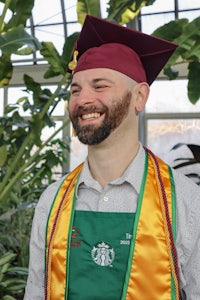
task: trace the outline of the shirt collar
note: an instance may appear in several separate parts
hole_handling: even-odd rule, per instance
[[[139,195],[142,178],[144,170],[145,158],[145,151],[141,143],[137,154],[128,167],[122,176],[118,178],[111,182],[109,183],[112,184],[121,184],[124,182],[128,182],[136,191]],[[85,184],[86,186],[94,188],[99,189],[100,187],[99,183],[93,178],[90,172],[88,162],[88,158],[84,163],[82,171],[79,178],[78,187],[82,184]]]

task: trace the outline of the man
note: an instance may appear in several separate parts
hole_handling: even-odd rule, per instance
[[[88,156],[85,162],[60,181],[53,184],[44,192],[36,208],[32,230],[30,246],[30,257],[29,276],[24,300],[65,300],[92,300],[97,299],[116,300],[120,299],[155,300],[180,299],[195,300],[200,299],[200,224],[199,213],[200,209],[199,188],[185,177],[175,172],[149,150],[141,145],[138,138],[138,123],[139,113],[143,110],[149,94],[149,87],[175,49],[176,45],[88,15],[75,47],[74,56],[69,68],[73,74],[69,107],[69,114],[76,133],[81,142],[88,145]]]

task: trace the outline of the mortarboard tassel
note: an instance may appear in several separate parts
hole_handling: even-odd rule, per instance
[[[72,131],[72,137],[76,137],[77,135],[76,131],[73,126]]]
[[[77,62],[78,50],[75,50],[73,55],[73,59],[70,63],[69,61],[68,68],[73,71],[76,67],[77,66]]]

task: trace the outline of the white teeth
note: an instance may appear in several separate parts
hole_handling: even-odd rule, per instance
[[[99,118],[100,117],[100,113],[88,113],[90,114],[86,114],[82,115],[82,119],[84,120],[94,118]]]

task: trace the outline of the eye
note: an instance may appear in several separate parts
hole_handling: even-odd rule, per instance
[[[102,90],[108,87],[106,86],[108,85],[101,84],[100,86],[99,84],[95,86],[95,90]]]
[[[80,91],[80,89],[78,88],[75,89],[74,87],[72,90],[71,88],[71,95],[74,95],[79,93]]]

